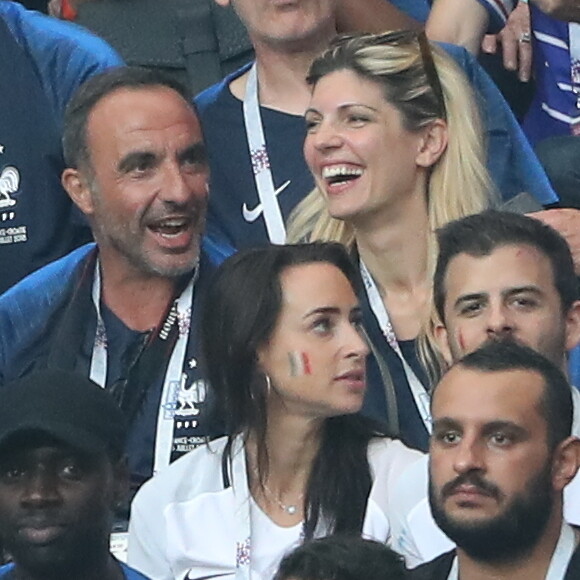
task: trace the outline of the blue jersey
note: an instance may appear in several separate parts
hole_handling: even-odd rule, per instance
[[[89,244],[33,273],[0,297],[0,384],[42,368],[63,368],[89,375],[97,322],[97,316],[91,293],[96,254]],[[138,384],[142,389],[141,401],[130,427],[126,447],[133,484],[135,488],[152,475],[156,448],[156,431],[160,416],[172,420],[173,430],[166,442],[172,461],[204,441],[207,436],[222,435],[222,424],[214,413],[213,392],[206,387],[204,372],[200,360],[199,322],[207,283],[216,264],[223,259],[223,250],[204,242],[204,251],[200,259],[199,274],[193,294],[185,355],[179,381],[172,382],[169,389],[164,389],[164,380],[173,350],[165,350],[150,374]],[[110,347],[107,351],[107,387],[127,378],[130,372],[147,356],[148,335],[130,330],[103,305],[102,314]]]
[[[125,580],[149,580],[148,578],[136,570],[130,567],[123,563],[119,562],[120,565],[123,571]],[[10,580],[13,576],[12,572],[15,567],[13,563],[11,563],[0,567],[0,579]]]
[[[2,54],[0,61],[0,294],[31,272],[92,238],[89,227],[62,187],[60,179],[64,166],[61,147],[62,121],[65,107],[74,92],[82,82],[92,75],[122,61],[104,42],[76,26],[24,9],[20,4],[0,0],[0,43]]]
[[[574,32],[580,36],[580,24],[571,24],[551,18],[530,3],[534,65],[534,74],[536,81],[536,90],[533,101],[523,123],[524,129],[531,142],[535,143],[547,137],[580,133],[580,101],[578,94],[580,87],[580,78],[573,79],[573,61],[571,53]],[[476,0],[487,9],[490,19],[490,30],[494,32],[500,30],[505,24],[507,18],[516,5],[516,0]]]
[[[232,80],[247,71],[245,67],[198,95],[196,100],[208,152],[211,176],[208,218],[208,229],[220,231],[230,243],[239,249],[266,243],[268,239],[261,205],[255,184],[245,130],[242,102],[230,93],[229,84]],[[284,217],[287,218],[292,209],[312,190],[314,183],[303,156],[302,149],[306,131],[303,117],[261,107],[260,110],[277,199]]]

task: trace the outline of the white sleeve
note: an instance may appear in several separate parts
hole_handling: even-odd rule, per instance
[[[425,456],[405,469],[391,489],[391,526],[392,534],[391,547],[404,556],[408,567],[412,568],[424,562],[430,561],[455,546],[449,539],[438,527],[432,517],[428,499],[428,456]]]
[[[386,438],[384,439],[375,439],[370,443],[368,452],[373,482],[370,494],[370,498],[378,504],[389,519],[392,507],[392,497],[390,492],[395,486],[400,476],[407,468],[422,458],[424,454],[408,447],[399,441]]]
[[[398,499],[395,494],[401,474],[423,458],[423,454],[407,447],[399,441],[387,439],[376,439],[369,444],[369,461],[373,479],[373,483],[369,497],[369,507],[367,512],[370,516],[372,505],[378,506],[388,524],[389,531],[387,542],[393,549],[403,555],[408,563],[417,561],[417,557],[410,546],[405,545],[399,541],[399,531],[402,527],[399,522],[402,518],[401,508],[397,503]]]
[[[156,502],[149,502],[148,483],[138,492],[131,506],[131,516],[129,526],[128,555],[127,563],[148,577],[155,580],[174,580],[170,564],[166,557],[166,535],[162,516],[158,512]]]

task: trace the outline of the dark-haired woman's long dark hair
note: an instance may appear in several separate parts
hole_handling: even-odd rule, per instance
[[[368,446],[371,438],[388,436],[386,429],[381,425],[359,414],[332,417],[326,420],[320,449],[312,468],[305,499],[306,515],[304,526],[305,539],[312,538],[322,516],[322,524],[327,528],[329,533],[361,533],[369,495],[372,485],[372,478],[368,458]]]
[[[260,483],[264,483],[268,470],[268,455],[265,442],[267,429],[267,388],[264,376],[257,369],[257,349],[268,341],[276,327],[283,301],[280,277],[283,271],[294,266],[316,263],[327,263],[335,266],[347,277],[355,292],[358,282],[355,268],[342,245],[334,243],[316,243],[299,245],[273,246],[243,251],[228,259],[217,271],[209,291],[202,322],[202,344],[207,377],[216,395],[221,412],[225,418],[229,440],[224,452],[231,462],[232,439],[240,434],[246,443],[251,433],[257,444],[257,458]],[[304,534],[310,539],[320,524],[326,532],[360,533],[372,482],[367,453],[371,438],[389,435],[384,427],[356,413],[329,418],[324,423],[320,448],[311,470],[304,501]]]

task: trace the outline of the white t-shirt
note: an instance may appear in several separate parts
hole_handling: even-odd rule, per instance
[[[251,562],[251,568],[252,576],[263,578],[271,578],[275,573],[282,558],[301,543],[302,523],[289,527],[283,527],[276,524],[265,514],[252,497],[250,503],[252,527],[252,543],[253,547]]]
[[[237,487],[235,477],[231,486],[224,487],[222,453],[227,439],[221,438],[207,446],[203,446],[187,454],[154,477],[141,488],[133,503],[129,532],[128,563],[154,580],[193,579],[217,576],[222,580],[235,578],[237,560],[246,548],[240,540],[246,533],[240,530],[240,518],[236,511],[249,510],[251,546],[250,568],[252,580],[269,580],[283,555],[294,547],[300,539],[301,527],[281,528],[251,507],[251,498],[236,496],[236,489],[247,487],[247,481]],[[389,517],[392,508],[390,490],[394,488],[399,475],[410,465],[422,457],[421,453],[408,448],[398,441],[382,438],[373,440],[369,445],[368,455],[373,481],[363,524],[363,535],[381,541],[389,542],[391,538]],[[243,450],[232,455],[232,473],[245,473],[245,456]]]

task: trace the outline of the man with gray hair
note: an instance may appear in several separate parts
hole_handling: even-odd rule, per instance
[[[222,256],[222,248],[207,242],[201,250],[206,206],[208,171],[202,132],[188,94],[176,83],[151,70],[126,68],[108,72],[86,82],[70,103],[65,119],[64,146],[68,167],[63,174],[63,183],[72,200],[89,220],[97,246],[85,246],[32,275],[0,299],[0,378],[10,380],[42,368],[75,369],[113,393],[130,422],[127,450],[134,489],[162,467],[220,429],[210,414],[211,405],[199,361],[199,346],[195,335],[207,274]]]

